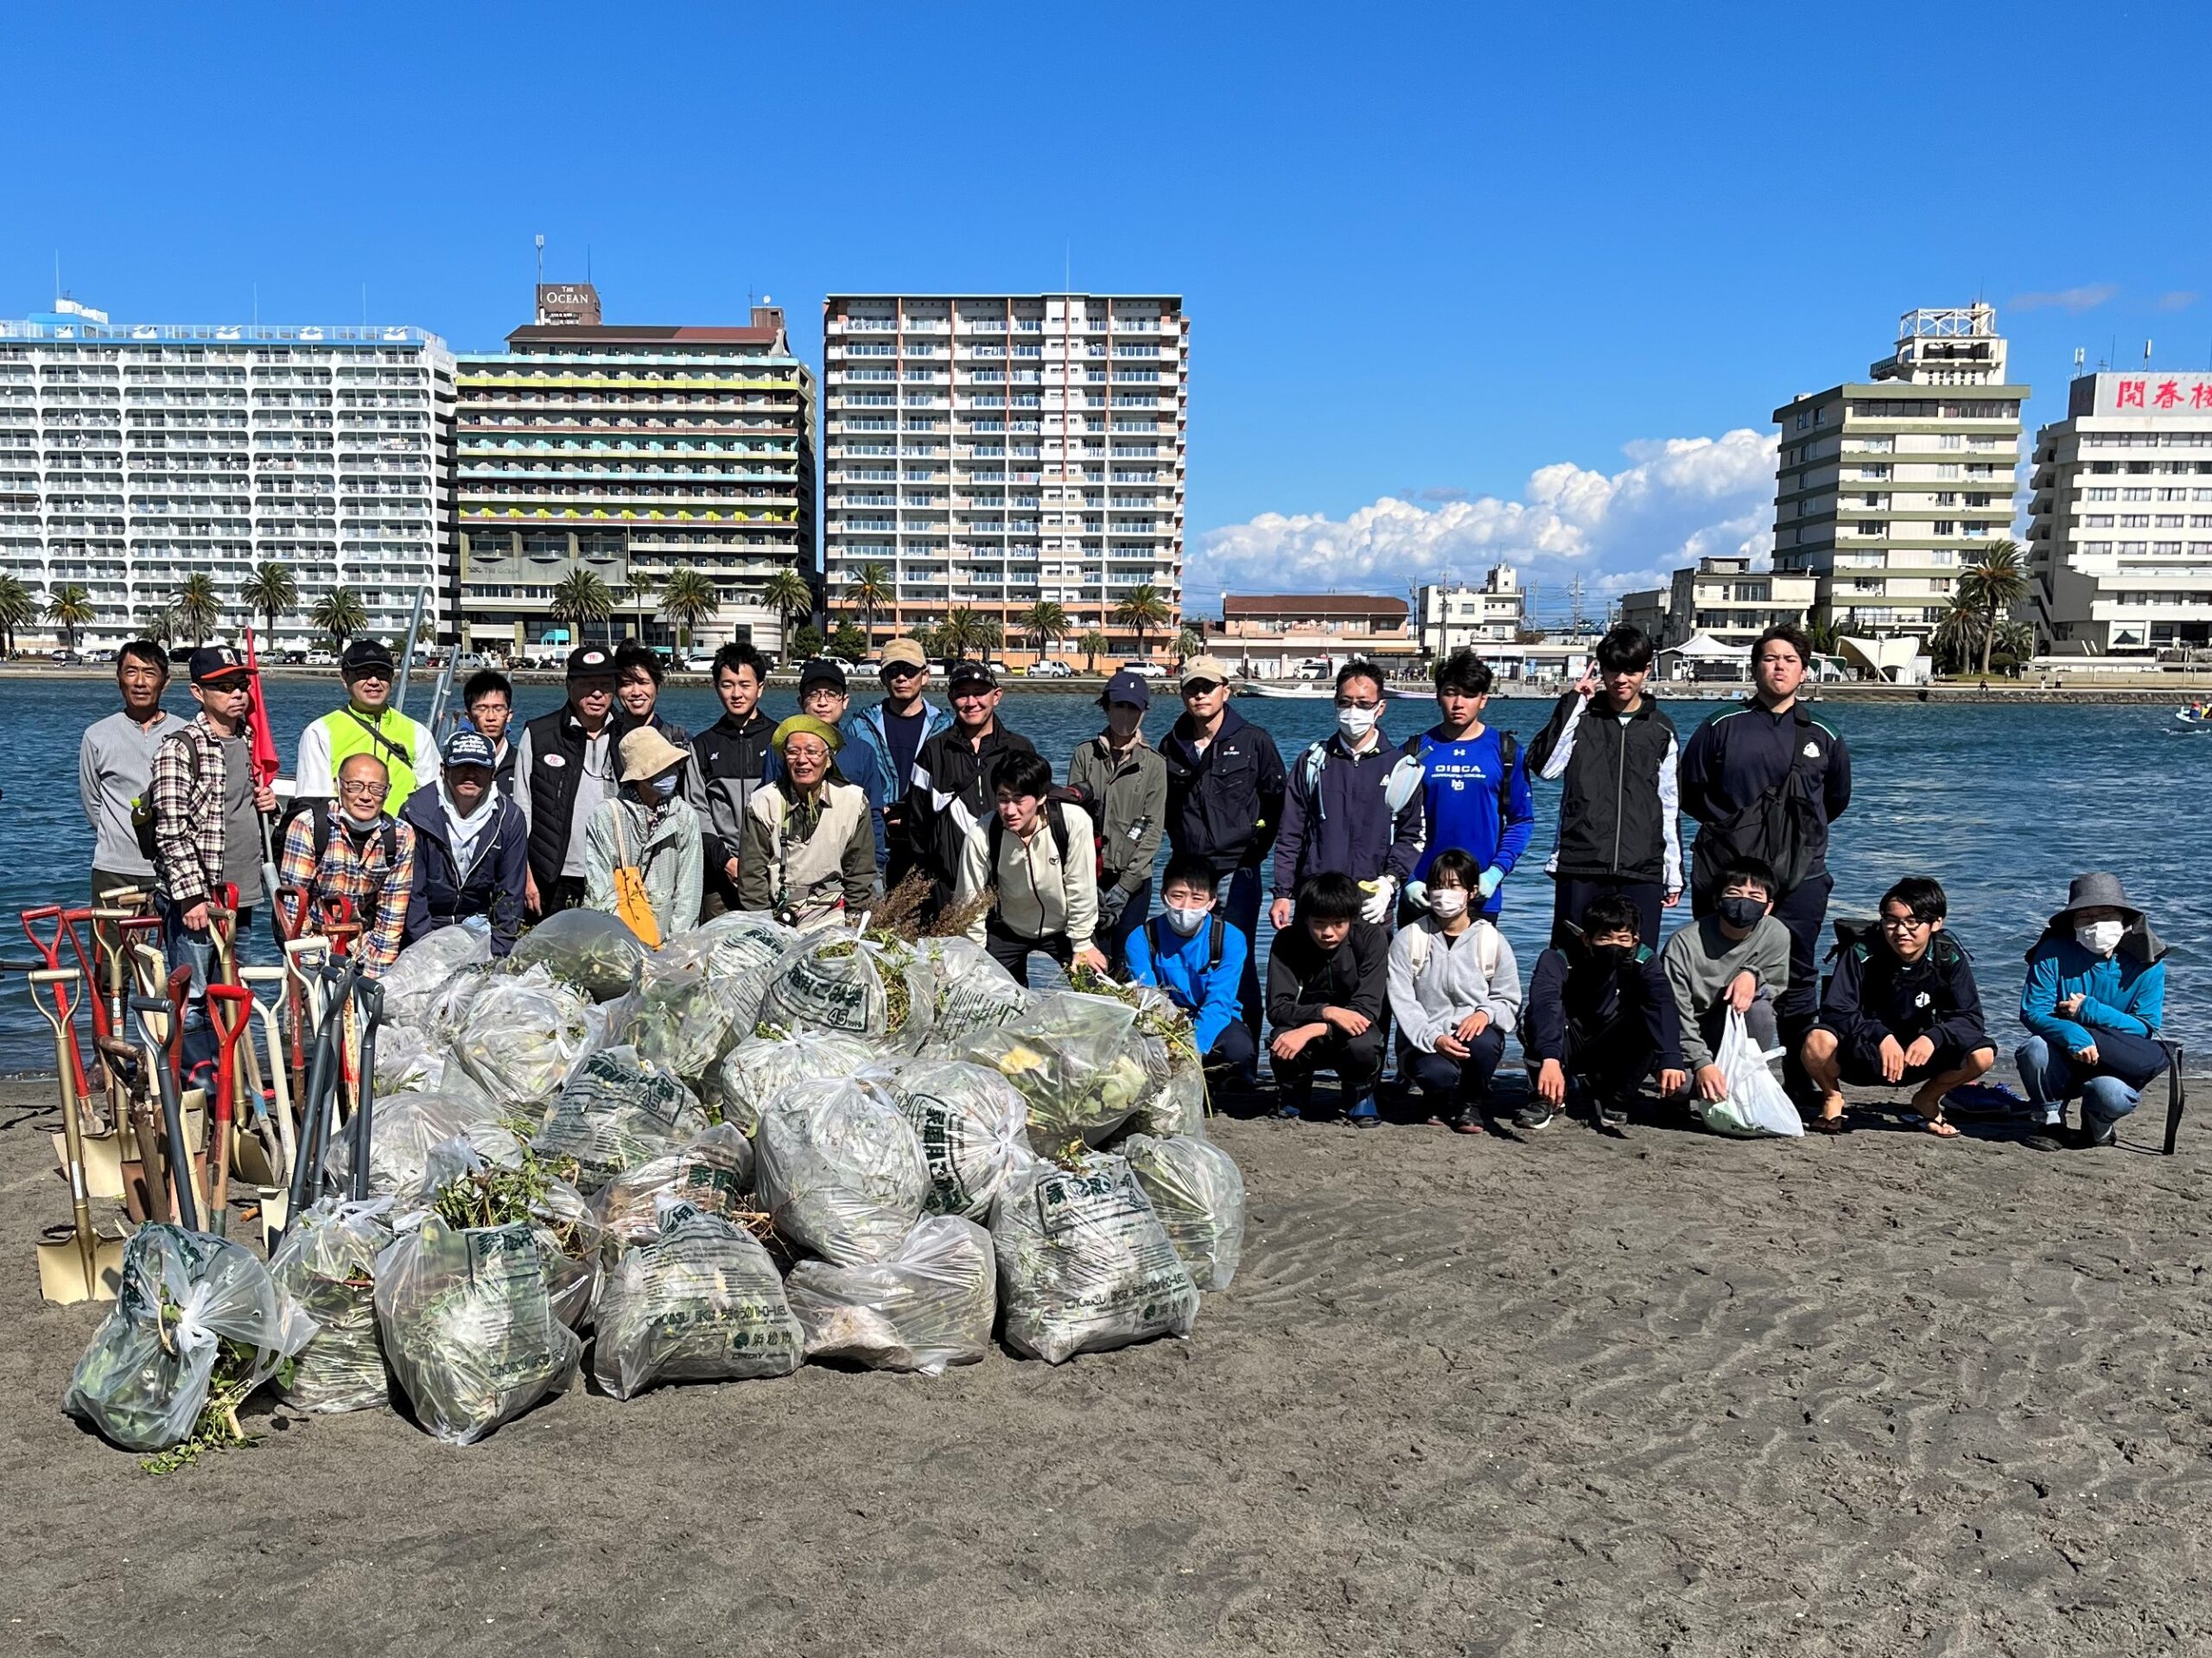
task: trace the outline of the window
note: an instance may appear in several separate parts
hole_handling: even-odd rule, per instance
[[[1960,466],[1956,463],[1947,462],[1938,464],[1936,470],[1938,479],[1944,480],[1956,480],[1960,476]]]
[[[1939,537],[1951,536],[1958,533],[1955,521],[1948,520],[1936,520],[1933,526],[1933,533]]]
[[[1942,434],[1938,436],[1937,448],[1941,450],[1957,450],[1964,448],[1964,439],[1961,434]]]

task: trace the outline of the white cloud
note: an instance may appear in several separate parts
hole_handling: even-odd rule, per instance
[[[1630,466],[1611,475],[1564,462],[1537,469],[1518,500],[1486,496],[1428,505],[1387,496],[1338,520],[1318,515],[1266,514],[1199,536],[1185,577],[1186,593],[1200,604],[1221,591],[1363,590],[1397,595],[1410,584],[1437,580],[1477,580],[1492,564],[1505,562],[1548,585],[1580,575],[1592,597],[1665,583],[1672,569],[1702,556],[1740,552],[1763,557],[1771,548],[1770,524],[1778,436],[1744,429],[1720,436],[1638,441],[1624,448]]]
[[[2028,311],[2048,308],[2060,308],[2074,315],[2102,306],[2120,293],[2119,286],[2109,282],[2071,287],[2061,290],[2029,292],[2013,296],[2009,302],[2010,309]]]

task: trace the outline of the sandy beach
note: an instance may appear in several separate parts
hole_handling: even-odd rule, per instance
[[[47,1150],[50,1085],[0,1084],[0,1384],[9,1395],[6,1652],[115,1654],[200,1650],[442,1653],[775,1651],[1138,1654],[2010,1655],[2184,1653],[2212,1648],[2212,1387],[2202,1137],[2152,1156],[2162,1098],[2112,1153],[2050,1155],[1981,1134],[1950,1143],[1874,1124],[1839,1140],[1740,1144],[1646,1122],[1614,1139],[1564,1122],[1525,1140],[1463,1139],[1415,1122],[1361,1136],[1332,1124],[1219,1121],[1253,1193],[1245,1264],[1230,1291],[1207,1297],[1194,1337],[1048,1366],[1004,1356],[937,1380],[808,1367],[787,1381],[661,1389],[626,1405],[578,1389],[467,1451],[443,1446],[389,1413],[311,1420],[257,1404],[264,1442],[157,1479],[58,1411],[67,1374],[100,1315],[38,1303],[30,1248],[37,1223],[67,1213]]]

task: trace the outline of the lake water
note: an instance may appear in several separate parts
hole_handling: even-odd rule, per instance
[[[1821,716],[1844,734],[1853,750],[1854,801],[1835,829],[1830,861],[1838,882],[1831,914],[1869,916],[1885,886],[1905,873],[1935,874],[1949,893],[1952,929],[1974,953],[1993,1032],[2011,1039],[2022,958],[2075,873],[2094,867],[2116,871],[2172,949],[2169,1031],[2199,1049],[2212,1040],[2212,1012],[2192,999],[2194,972],[2212,927],[2212,728],[2179,734],[2171,708],[2108,706],[1858,704],[1829,701]],[[83,728],[118,705],[111,685],[86,680],[0,680],[0,716],[9,734],[0,755],[0,917],[44,901],[82,902],[92,839],[78,805],[74,758]],[[1101,723],[1087,695],[1022,689],[1007,694],[1001,712],[1064,772],[1071,749]],[[1505,886],[1504,929],[1526,970],[1548,928],[1551,888],[1541,872],[1558,788],[1537,785],[1538,832],[1529,856]],[[27,1004],[22,981],[11,976],[0,988],[0,1072],[51,1068],[51,1037]],[[334,682],[272,679],[268,698],[288,769],[301,727],[334,703]],[[1331,727],[1327,702],[1246,699],[1236,708],[1274,734],[1287,753]],[[712,722],[720,706],[696,682],[665,692],[664,712],[695,730]],[[1548,701],[1494,701],[1491,722],[1529,740],[1549,714]],[[1392,702],[1385,730],[1402,738],[1433,717],[1427,702]],[[1719,704],[1676,703],[1671,710],[1684,739]],[[556,688],[524,687],[522,709],[534,715],[557,704]],[[1162,732],[1179,705],[1156,696],[1147,731]],[[793,711],[795,695],[782,689],[766,699],[771,715]],[[173,685],[169,706],[188,713],[189,692]],[[418,714],[428,704],[428,686],[416,686]],[[26,951],[0,943],[11,960]]]

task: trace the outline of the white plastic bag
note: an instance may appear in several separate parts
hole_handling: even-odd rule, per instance
[[[422,1023],[447,985],[462,969],[490,963],[492,957],[490,937],[466,926],[451,925],[437,928],[402,950],[383,977],[385,1020],[389,1026],[416,1026]]]
[[[804,1331],[807,1359],[849,1358],[870,1368],[938,1375],[951,1365],[979,1362],[985,1355],[996,1312],[996,1281],[993,1246],[987,1232],[969,1220],[934,1215],[919,1221],[902,1244],[882,1261],[853,1267],[810,1261],[794,1265],[785,1287],[791,1310]]]
[[[1805,1131],[1801,1117],[1750,1037],[1742,1014],[1731,1007],[1715,1061],[1729,1084],[1726,1098],[1711,1103],[1695,1097],[1696,1109],[1707,1126],[1719,1133],[1740,1137],[1802,1137]]]
[[[1133,1134],[1116,1147],[1145,1191],[1178,1254],[1201,1292],[1227,1289],[1240,1260],[1247,1204],[1241,1171],[1225,1152],[1211,1142],[1185,1136],[1162,1137]]]
[[[754,1238],[722,1217],[664,1199],[656,1238],[625,1250],[608,1277],[600,1311],[593,1370],[602,1388],[618,1400],[627,1400],[655,1382],[750,1379],[789,1375],[800,1363],[804,1338],[770,1255]]]
[[[752,1209],[745,1195],[752,1185],[753,1145],[731,1124],[719,1124],[704,1130],[677,1152],[645,1162],[616,1176],[591,1199],[592,1212],[612,1242],[621,1244],[650,1242],[659,1235],[658,1206],[664,1201],[681,1202],[703,1212],[731,1219]]]
[[[930,1175],[929,1212],[983,1221],[1017,1163],[1029,1156],[1026,1134],[1028,1105],[1019,1089],[997,1070],[958,1060],[920,1058],[902,1067],[887,1085],[892,1100],[916,1132]]]
[[[789,1086],[770,1102],[763,1114],[756,1145],[756,1179],[760,1198],[783,1238],[832,1262],[853,1266],[885,1258],[899,1247],[920,1216],[931,1186],[920,1146],[913,1128],[879,1088],[864,1079],[808,1079]]]
[[[1038,1159],[1017,1171],[997,1204],[990,1229],[1000,1272],[1005,1344],[1016,1352],[1059,1363],[1083,1351],[1103,1350],[1162,1335],[1187,1336],[1197,1316],[1200,1294],[1126,1160],[1095,1153],[1073,1169]]]
[[[388,1197],[358,1204],[325,1197],[295,1220],[269,1267],[273,1280],[313,1321],[315,1333],[298,1356],[294,1371],[282,1385],[286,1401],[307,1413],[332,1413],[384,1407],[388,1401],[388,1379],[374,1322],[373,1273],[377,1256],[392,1242]]]
[[[854,1036],[802,1030],[783,1037],[752,1037],[737,1044],[717,1066],[706,1097],[722,1112],[723,1120],[749,1135],[757,1132],[761,1114],[769,1101],[791,1083],[805,1078],[845,1078],[880,1065],[886,1057],[879,1045]]]
[[[456,1052],[471,1076],[502,1106],[524,1109],[542,1106],[557,1093],[573,1070],[604,1036],[589,1015],[590,1005],[582,993],[556,980],[543,966],[532,966],[518,974],[494,975],[470,1006]]]

